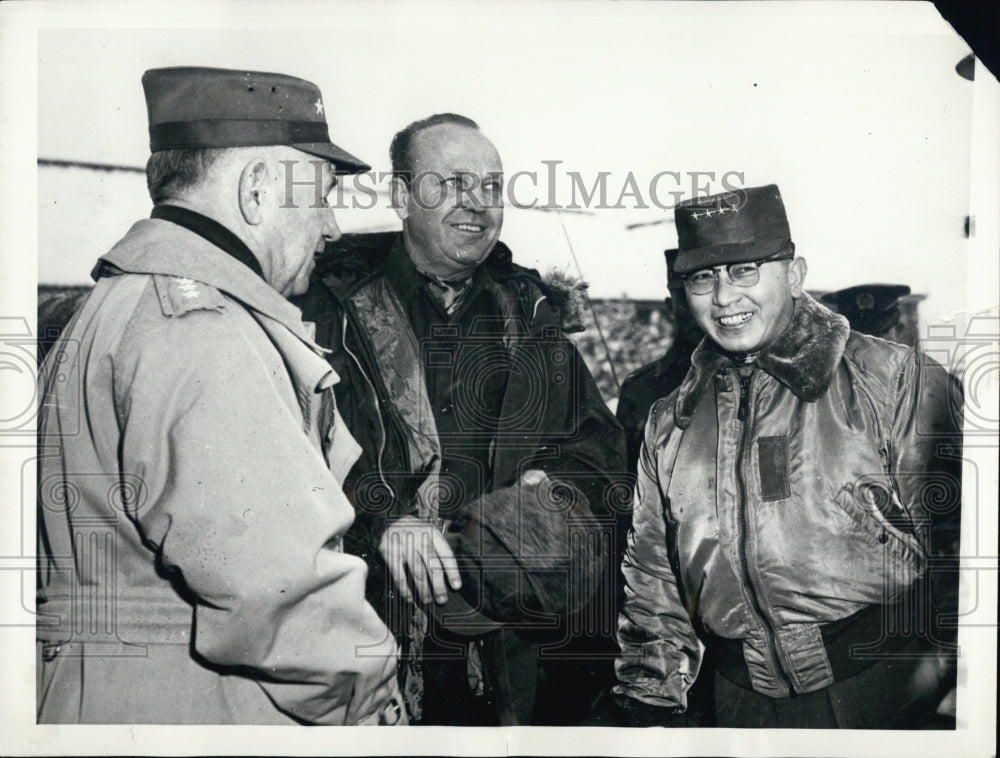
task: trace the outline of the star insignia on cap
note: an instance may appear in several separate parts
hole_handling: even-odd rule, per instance
[[[316,109],[316,114],[323,114],[324,110],[324,106],[322,100],[318,97],[313,105]]]
[[[875,308],[875,298],[871,293],[865,292],[858,295],[856,299],[856,304],[859,310],[869,310]]]

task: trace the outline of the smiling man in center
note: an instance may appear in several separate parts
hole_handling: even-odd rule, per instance
[[[320,255],[312,286],[300,303],[342,380],[337,387],[338,408],[365,450],[344,484],[358,514],[344,547],[369,563],[368,595],[404,648],[404,694],[414,723],[445,725],[570,724],[584,715],[589,698],[606,685],[592,669],[596,650],[604,651],[610,679],[613,624],[589,629],[579,618],[612,618],[613,580],[605,528],[614,528],[605,501],[624,465],[624,438],[577,350],[562,334],[561,294],[532,271],[517,265],[499,237],[503,220],[503,169],[498,151],[472,120],[455,114],[438,114],[406,126],[392,139],[390,196],[403,227],[400,233],[346,235]]]

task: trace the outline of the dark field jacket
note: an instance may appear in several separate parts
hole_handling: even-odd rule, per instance
[[[396,634],[405,634],[409,612],[405,607],[394,610],[383,600],[391,583],[377,546],[388,523],[406,514],[433,521],[437,518],[440,448],[424,383],[422,347],[410,329],[405,308],[385,278],[391,246],[402,244],[400,234],[346,235],[319,259],[312,288],[299,301],[305,320],[315,322],[317,342],[333,351],[328,358],[342,380],[336,386],[338,408],[364,451],[346,480],[345,489],[357,509],[357,520],[345,539],[346,550],[364,557],[370,568],[368,598],[385,613]],[[510,251],[500,242],[483,265],[487,285],[500,307],[503,322],[502,339],[510,358],[510,369],[499,416],[502,420],[492,446],[486,491],[494,494],[507,490],[516,498],[516,480],[528,469],[544,470],[552,480],[572,485],[596,516],[606,515],[628,491],[624,478],[624,437],[577,350],[562,334],[560,311],[553,304],[553,294],[537,273],[512,263]]]

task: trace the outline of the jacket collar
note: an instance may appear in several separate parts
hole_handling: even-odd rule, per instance
[[[490,290],[497,299],[503,314],[509,318],[509,323],[520,330],[521,317],[526,318],[529,333],[541,333],[549,328],[563,325],[561,312],[552,302],[555,288],[544,281],[537,271],[514,264],[511,250],[499,240],[485,261],[477,268],[474,283]],[[318,257],[312,280],[319,281],[342,303],[349,301],[354,293],[375,279],[388,276],[393,270],[391,263],[394,251],[407,259],[401,231],[391,232],[346,234],[340,240],[329,244]],[[406,293],[406,282],[411,279],[404,274],[393,282],[394,291]]]
[[[311,347],[317,349],[301,318],[301,311],[251,270],[218,247],[197,234],[172,222],[156,219],[144,219],[135,223],[124,237],[110,251],[100,258],[94,272],[106,263],[126,273],[173,276],[191,278],[225,292],[250,308],[271,318],[280,323]]]
[[[430,291],[430,277],[420,272],[406,251],[403,237],[401,232],[394,240],[386,259],[386,277],[402,300],[407,303],[419,296],[425,296],[438,303],[437,299]],[[469,275],[470,283],[469,289],[463,294],[464,302],[471,302],[481,289],[490,289],[492,282],[484,265],[480,265]],[[463,307],[459,305],[458,312]]]
[[[843,354],[850,331],[848,320],[832,312],[805,293],[796,302],[792,318],[788,328],[773,344],[759,354],[754,361],[755,366],[774,377],[804,402],[813,402],[820,398],[828,389]],[[692,366],[679,389],[674,411],[677,425],[686,429],[703,392],[707,389],[714,375],[735,365],[733,358],[705,337],[692,356]]]

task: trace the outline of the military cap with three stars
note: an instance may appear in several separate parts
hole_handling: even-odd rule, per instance
[[[149,119],[150,148],[151,152],[187,148],[215,148],[285,145],[333,162],[336,173],[351,174],[366,171],[371,167],[331,142],[321,92],[315,84],[295,77],[274,73],[199,67],[173,67],[147,70],[142,79]]]
[[[677,229],[679,253],[675,263],[675,273],[683,275],[705,268],[737,262],[763,260],[792,254],[794,250],[785,209],[778,187],[774,184],[761,187],[741,189],[681,202],[675,210],[675,224]]]

